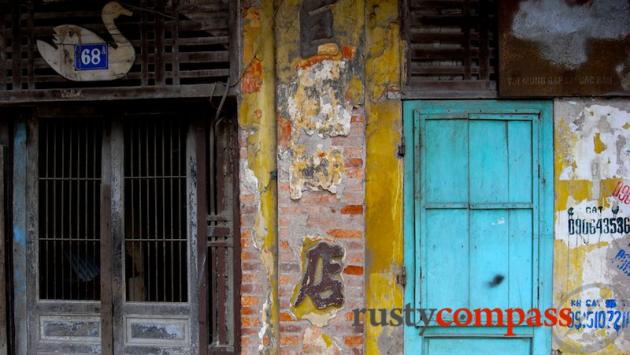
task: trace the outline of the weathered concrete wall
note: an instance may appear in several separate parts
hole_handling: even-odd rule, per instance
[[[603,354],[621,354],[630,350],[630,331],[624,321],[630,314],[625,314],[630,305],[630,187],[624,187],[630,185],[630,100],[581,100],[567,99],[555,101],[555,212],[554,279],[554,302],[556,306],[572,308],[573,312],[580,314],[580,320],[575,322],[578,327],[554,329],[554,348],[566,353],[589,352],[599,351]],[[605,312],[605,318],[593,318],[601,311]]]
[[[285,353],[346,353],[361,352],[363,348],[363,327],[352,327],[352,309],[364,307],[364,193],[365,121],[363,85],[364,2],[355,0],[289,0],[278,3],[275,32],[277,89],[276,98],[278,137],[278,203],[280,350]]]

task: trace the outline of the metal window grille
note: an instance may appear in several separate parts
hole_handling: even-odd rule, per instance
[[[147,119],[130,119],[124,125],[124,141],[125,247],[126,296],[128,301],[159,302],[187,302],[187,270],[186,173],[185,167],[186,149],[186,124],[180,119],[151,117]]]
[[[440,0],[436,1],[426,0],[404,0],[404,16],[403,35],[407,42],[406,73],[404,92],[405,97],[412,98],[467,97],[495,97],[497,76],[497,0]]]
[[[188,302],[191,297],[203,297],[207,340],[210,353],[238,353],[239,316],[240,252],[238,233],[238,172],[237,125],[234,119],[193,119],[201,112],[214,116],[210,106],[194,104],[173,112],[172,105],[128,106],[106,110],[105,116],[122,117],[123,180],[124,226],[123,240],[124,296],[128,302]],[[107,218],[101,210],[101,153],[104,135],[111,124],[100,116],[84,117],[84,109],[69,107],[63,110],[52,109],[37,121],[38,138],[39,226],[39,291],[40,299],[61,300],[101,300],[100,279],[101,225]],[[207,275],[202,282],[207,288],[207,293],[189,294],[189,275],[187,193],[187,158],[193,123],[202,130],[198,135],[205,149],[206,179],[199,176],[198,184],[203,187],[207,212],[207,238],[198,237],[199,248],[207,253],[204,257]],[[232,111],[234,105],[228,101],[226,111]]]
[[[39,128],[39,216],[39,298],[44,299],[81,300],[98,300],[100,296],[100,191],[102,130],[100,122],[69,119],[42,119]]]

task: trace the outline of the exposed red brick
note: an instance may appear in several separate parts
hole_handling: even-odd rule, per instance
[[[355,48],[348,46],[343,46],[342,49],[342,55],[344,59],[349,59],[353,58],[356,50],[355,49]]]
[[[351,122],[354,123],[358,123],[363,122],[364,116],[360,114],[353,114],[351,117]]]
[[[293,278],[291,276],[287,275],[281,275],[279,278],[279,284],[282,285],[287,285],[291,282]]]
[[[364,175],[364,171],[361,169],[349,169],[345,171],[346,176],[349,178],[362,178]]]
[[[280,320],[283,321],[293,321],[293,317],[287,312],[280,312]]]
[[[339,238],[359,238],[362,236],[362,232],[358,230],[335,229],[334,229],[327,231],[327,234],[334,237]]]
[[[345,274],[354,275],[363,275],[363,271],[364,271],[363,267],[354,265],[350,265],[346,267],[345,267],[343,271]]]
[[[241,254],[241,260],[249,260],[256,259],[257,257],[257,255],[255,253],[246,251],[242,251]]]
[[[258,330],[257,328],[250,328],[242,327],[241,334],[245,336],[248,335],[256,335],[257,338]]]
[[[355,215],[364,213],[363,212],[363,206],[361,205],[347,205],[342,208],[341,211],[342,214]]]
[[[256,263],[244,262],[241,264],[242,270],[244,270],[249,271],[258,269],[258,265]]]
[[[282,146],[286,146],[287,145],[289,141],[291,136],[292,130],[291,122],[287,119],[282,117],[279,117],[277,121],[278,121],[278,144]]]
[[[244,327],[256,327],[260,325],[260,319],[257,317],[241,317],[241,325]]]
[[[251,315],[257,313],[250,307],[242,307],[241,310],[241,315]]]
[[[280,325],[280,331],[282,332],[297,333],[302,331],[303,327],[297,325],[293,325],[296,323],[286,323]]]
[[[345,162],[345,166],[348,167],[362,167],[363,163],[363,159],[357,158],[350,158],[352,159],[347,159]]]
[[[259,303],[259,298],[254,296],[242,296],[241,299],[241,305],[245,306],[258,305]]]
[[[363,337],[361,336],[345,336],[344,339],[344,343],[349,346],[358,346],[362,344],[363,342]]]
[[[262,85],[262,62],[258,58],[254,58],[249,66],[245,70],[241,83],[241,93],[246,94],[253,93],[259,91]]]
[[[249,273],[243,273],[241,277],[241,281],[244,283],[250,283],[258,279],[257,275]]]
[[[295,336],[289,336],[281,335],[280,338],[280,344],[283,345],[298,345],[299,343],[299,337]]]

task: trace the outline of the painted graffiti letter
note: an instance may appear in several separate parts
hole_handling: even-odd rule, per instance
[[[318,244],[307,252],[307,267],[301,284],[299,293],[295,302],[295,307],[303,302],[304,298],[308,295],[315,306],[319,309],[324,309],[330,306],[340,307],[343,303],[344,299],[343,294],[343,286],[339,278],[342,267],[339,261],[343,256],[343,250],[340,246],[332,245],[323,242]]]

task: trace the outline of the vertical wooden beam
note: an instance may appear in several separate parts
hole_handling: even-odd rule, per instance
[[[164,66],[165,37],[164,20],[162,16],[155,16],[155,23],[154,27],[155,35],[155,50],[154,57],[155,59],[154,68],[155,86],[163,86],[165,83],[165,64]],[[157,11],[166,13],[164,0],[157,0],[154,5]]]
[[[232,192],[231,199],[233,215],[232,216],[232,263],[233,281],[231,285],[233,292],[232,296],[233,308],[232,314],[233,322],[232,334],[234,347],[234,353],[241,353],[240,338],[241,332],[240,309],[241,305],[240,300],[240,289],[242,276],[241,267],[240,218],[240,204],[239,200],[240,194],[239,175],[239,158],[240,152],[238,138],[238,124],[236,118],[230,123],[228,144],[229,144],[230,159],[228,159],[231,176],[229,182],[232,186]]]
[[[111,177],[111,238],[112,244],[111,248],[112,252],[111,258],[112,276],[112,313],[114,314],[113,321],[113,353],[118,354],[124,354],[125,327],[123,315],[123,304],[124,290],[123,286],[124,278],[124,260],[123,256],[124,224],[124,140],[122,123],[118,120],[113,120],[111,124],[111,142],[110,159],[111,165],[110,169]]]
[[[18,0],[13,0],[11,5],[12,11],[12,29],[11,27],[12,35],[12,58],[13,58],[12,62],[13,66],[12,69],[12,84],[13,90],[21,90],[21,39],[21,29],[19,20],[21,16],[20,8],[20,4]]]
[[[6,42],[7,34],[11,31],[6,28],[6,23],[5,19],[9,16],[10,11],[5,7],[9,5],[3,5],[5,6],[0,6],[0,10],[7,15],[0,16],[0,90],[7,90],[6,85],[8,81],[6,78],[7,54],[8,51],[6,46]]]
[[[0,355],[6,355],[8,350],[7,326],[7,304],[6,293],[7,289],[6,284],[7,280],[6,275],[6,266],[5,262],[6,258],[5,247],[6,243],[5,232],[5,181],[4,177],[5,171],[6,147],[4,145],[0,145]]]
[[[26,230],[25,249],[26,307],[25,311],[27,332],[24,336],[27,342],[27,352],[34,352],[36,341],[39,335],[39,329],[30,326],[37,324],[37,314],[32,310],[36,310],[37,290],[37,280],[39,253],[38,247],[39,215],[39,190],[38,157],[39,145],[38,122],[31,114],[26,120],[26,181],[25,198],[26,207],[25,214]]]
[[[230,67],[228,85],[225,90],[229,90],[231,85],[238,82],[241,70],[241,63],[240,56],[242,48],[241,33],[241,19],[239,15],[241,7],[241,0],[233,0],[228,3],[229,9],[229,20],[228,24],[229,34],[229,59]],[[239,91],[239,85],[234,88]]]
[[[26,184],[27,175],[26,173],[27,167],[27,125],[25,119],[19,119],[16,124],[14,133],[13,206],[13,269],[14,317],[15,339],[15,354],[20,355],[27,355],[27,349],[28,327],[27,329],[26,287],[27,283],[26,274]]]
[[[179,7],[179,0],[172,0],[172,7],[171,11],[177,17],[172,22],[173,24],[171,28],[172,40],[172,54],[171,58],[172,68],[172,76],[173,80],[172,85],[176,86],[180,85],[179,70],[179,33],[180,29],[179,22],[180,20],[177,14],[177,10]]]
[[[208,179],[206,175],[207,146],[206,145],[206,131],[205,126],[201,120],[197,120],[194,125],[194,135],[196,155],[197,179],[197,262],[199,309],[198,318],[199,316],[199,355],[206,355],[208,352],[208,282],[207,249],[207,237],[208,213],[206,189]]]
[[[113,355],[113,317],[112,310],[113,306],[112,285],[112,238],[111,219],[112,203],[111,180],[111,130],[109,126],[104,128],[103,133],[102,151],[101,190],[100,232],[101,242],[100,250],[101,276],[101,307],[100,311],[101,315],[101,354],[106,355]]]

